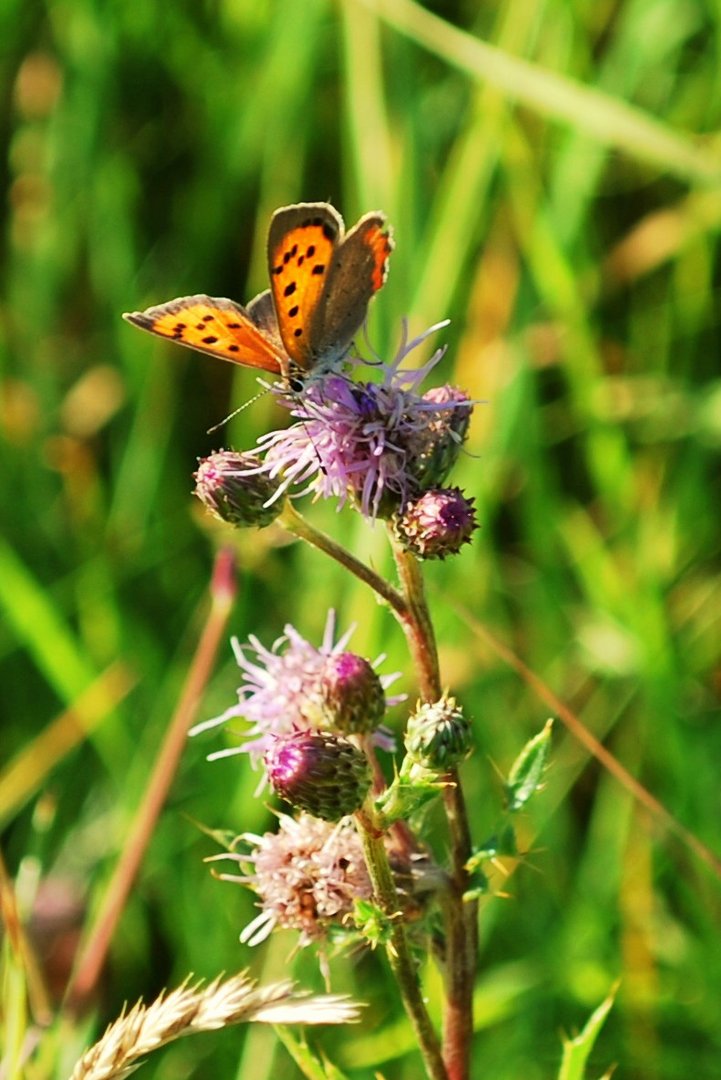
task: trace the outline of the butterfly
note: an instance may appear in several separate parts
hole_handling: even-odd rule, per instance
[[[330,369],[344,356],[366,316],[370,299],[385,283],[393,243],[391,230],[382,212],[367,212],[347,234],[340,214],[328,203],[301,203],[277,209],[271,220],[267,245],[268,268],[271,287],[254,298],[244,307],[228,299],[197,295],[179,298],[140,312],[125,313],[122,317],[137,327],[194,349],[276,375],[291,389],[300,390],[307,375]]]

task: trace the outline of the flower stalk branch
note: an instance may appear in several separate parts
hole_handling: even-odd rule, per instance
[[[444,1020],[444,1054],[450,1080],[463,1080],[467,1077],[472,1035],[472,998],[477,958],[477,902],[464,903],[463,896],[469,885],[466,864],[471,854],[471,839],[466,806],[457,770],[449,771],[443,797],[451,842],[451,888],[445,908],[448,955],[447,974],[447,999]],[[402,592],[396,589],[327,535],[316,529],[286,501],[278,520],[287,530],[327,554],[367,584],[388,604],[404,630],[415,667],[421,698],[428,703],[438,700],[442,693],[439,663],[434,631],[426,599],[423,578],[418,560],[397,541],[389,529]]]
[[[375,591],[379,597],[387,603],[396,616],[404,625],[409,619],[409,613],[403,596],[391,585],[329,536],[316,528],[305,518],[297,512],[287,499],[277,520],[287,531],[327,554]]]
[[[453,768],[447,773],[443,796],[451,843],[451,884],[445,908],[448,957],[446,976],[447,996],[444,1018],[444,1057],[451,1080],[467,1080],[473,1027],[472,1006],[478,947],[477,902],[464,903],[463,897],[470,884],[466,865],[472,852],[468,815],[457,769]],[[415,557],[395,541],[394,554],[405,601],[411,616],[410,622],[404,625],[417,674],[421,696],[425,702],[436,702],[442,695],[437,647],[419,563]]]
[[[390,532],[396,565],[401,583],[403,597],[409,617],[402,622],[414,663],[418,680],[421,699],[425,702],[437,701],[442,693],[439,664],[435,636],[426,600],[423,580],[418,560],[398,543]]]
[[[412,955],[401,911],[401,907],[383,840],[383,831],[377,819],[371,800],[369,798],[355,816],[363,846],[366,863],[372,884],[374,899],[387,921],[388,931],[387,954],[407,1012],[417,1036],[428,1074],[434,1080],[450,1080],[441,1052],[439,1041],[425,1006],[416,963]]]
[[[262,912],[244,932],[244,940],[259,941],[276,925],[295,926],[307,943],[330,932],[333,923],[348,927],[349,902],[367,904],[366,911],[354,908],[357,929],[372,943],[384,941],[431,1078],[467,1080],[472,1036],[472,997],[477,949],[476,907],[469,903],[470,832],[456,765],[470,750],[470,729],[454,699],[443,693],[434,629],[425,596],[421,561],[456,556],[478,526],[472,499],[446,482],[467,435],[473,404],[463,390],[446,384],[423,392],[420,384],[444,353],[442,347],[421,367],[405,367],[406,357],[441,325],[410,341],[404,326],[397,354],[372,381],[348,378],[351,369],[364,369],[360,358],[346,358],[345,370],[330,370],[307,380],[301,392],[278,391],[278,401],[298,422],[261,436],[254,454],[220,451],[203,461],[196,475],[198,495],[214,515],[236,526],[277,524],[322,552],[374,591],[401,624],[412,658],[420,701],[405,730],[406,755],[390,787],[375,759],[374,747],[395,751],[394,737],[381,723],[386,706],[398,703],[383,693],[396,676],[376,675],[373,664],[346,651],[349,632],[336,641],[332,615],[320,647],[315,649],[290,625],[269,650],[251,635],[248,645],[233,644],[244,678],[237,705],[193,729],[194,735],[239,716],[252,725],[243,744],[212,753],[213,758],[248,752],[256,764],[262,757],[270,784],[282,798],[304,814],[297,822],[308,858],[301,864],[278,839],[241,838],[257,847],[247,858],[254,871],[233,879],[251,885],[262,899]],[[334,498],[373,521],[386,521],[399,581],[393,585],[296,512],[287,493],[300,487],[317,498]],[[427,1015],[406,925],[410,907],[401,908],[387,858],[390,850],[403,898],[407,891],[430,936],[435,894],[446,923],[443,957],[446,988],[443,1047]],[[424,843],[415,834],[413,816],[424,802],[442,796],[449,828],[449,870],[423,877]],[[339,823],[353,813],[368,865],[364,883],[350,875],[353,841]],[[335,822],[333,839],[311,821]],[[315,911],[315,925],[300,917],[305,910]],[[328,904],[330,884],[338,903]],[[338,843],[347,854],[336,859]]]

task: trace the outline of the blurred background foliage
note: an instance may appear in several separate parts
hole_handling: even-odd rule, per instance
[[[79,923],[97,908],[164,733],[203,623],[213,549],[227,538],[190,496],[195,459],[224,444],[244,448],[284,419],[266,396],[214,435],[206,431],[256,391],[253,374],[138,334],[119,314],[191,292],[246,299],[265,287],[264,242],[271,211],[291,201],[330,199],[351,224],[366,209],[386,210],[397,241],[387,285],[375,302],[368,333],[376,350],[391,356],[405,315],[414,334],[446,316],[448,353],[432,378],[461,384],[480,402],[455,480],[476,500],[482,530],[459,559],[426,567],[445,680],[474,716],[478,751],[465,773],[476,841],[486,840],[501,797],[497,775],[545,720],[548,708],[468,625],[467,611],[513,649],[700,840],[719,846],[721,397],[717,269],[721,195],[721,8],[701,0],[562,0],[411,3],[407,0],[182,0],[133,4],[113,0],[5,0],[0,10],[3,221],[0,316],[0,480],[4,508],[0,556],[2,727],[0,791],[3,848],[21,900],[51,927],[58,981]],[[595,1076],[617,1061],[620,1075],[644,1080],[720,1075],[720,882],[560,729],[547,786],[524,822],[525,858],[482,905],[474,1076],[534,1080],[555,1074],[562,1031],[574,1030],[620,976],[620,995],[594,1052]],[[190,743],[119,930],[97,1012],[100,1026],[141,993],[248,965],[265,982],[293,971],[306,986],[323,985],[309,954],[289,960],[290,935],[250,952],[236,938],[253,914],[252,897],[212,879],[201,859],[217,849],[197,827],[262,831],[272,820],[244,761],[204,762],[223,735]],[[236,536],[240,589],[231,632],[273,642],[287,621],[318,643],[328,607],[337,608],[341,627],[358,622],[353,647],[404,672],[404,690],[416,693],[401,633],[385,609],[320,555],[271,529]],[[334,985],[371,1003],[358,1029],[325,1032],[320,1042],[352,1078],[417,1078],[420,1066],[379,955],[332,962]],[[147,1063],[144,1076],[294,1076],[294,1067],[270,1030],[253,1027],[180,1042]],[[377,568],[391,573],[384,531],[325,504],[303,509]],[[212,717],[234,702],[239,673],[227,646],[198,712]],[[110,680],[84,711],[87,734],[64,741],[50,724],[108,669]],[[437,978],[429,972],[431,1007],[438,1005]],[[64,1045],[65,1074],[79,1044]]]

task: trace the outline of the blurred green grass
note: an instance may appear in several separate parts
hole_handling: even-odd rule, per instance
[[[182,683],[200,626],[213,549],[223,538],[192,504],[190,476],[197,458],[227,440],[246,448],[279,417],[267,397],[242,413],[226,434],[206,430],[255,391],[252,375],[143,337],[120,320],[120,312],[197,291],[245,300],[264,286],[264,233],[275,206],[329,198],[348,220],[379,206],[394,223],[397,244],[388,283],[373,309],[369,336],[381,353],[393,350],[404,314],[415,333],[445,315],[452,319],[439,380],[455,380],[481,401],[456,479],[476,499],[483,531],[459,560],[427,567],[446,680],[475,716],[478,752],[466,772],[476,840],[484,840],[500,794],[492,764],[505,768],[546,717],[543,705],[471,635],[445,597],[456,598],[519,654],[678,818],[707,843],[718,846],[721,381],[718,306],[720,13],[695,0],[428,5],[452,25],[533,67],[513,68],[504,83],[489,61],[448,32],[427,36],[426,14],[401,1],[372,6],[326,0],[129,5],[86,0],[30,5],[10,0],[0,9],[4,214],[0,316],[0,472],[4,527],[0,554],[3,765],[118,658],[138,680],[132,691],[6,820],[2,847],[26,887],[36,873],[72,881],[92,909],[99,901]],[[577,745],[559,733],[547,791],[528,814],[529,853],[506,887],[511,896],[482,904],[475,1073],[510,1080],[551,1077],[560,1057],[559,1031],[578,1028],[620,975],[620,994],[594,1051],[595,1073],[618,1060],[621,1074],[645,1078],[717,1077],[721,1052],[717,1013],[721,976],[719,881],[658,829]],[[206,744],[191,743],[117,939],[101,1017],[192,972],[210,976],[249,964],[265,981],[286,973],[290,940],[248,953],[236,936],[253,911],[250,898],[211,879],[201,859],[213,849],[191,822],[255,832],[270,823],[253,775],[239,759],[205,764]],[[265,532],[240,539],[240,594],[231,630],[272,642],[288,621],[317,641],[329,606],[359,625],[353,646],[408,672],[400,631],[367,593],[316,554]],[[371,1000],[364,1032],[326,1032],[322,1043],[354,1077],[415,1077],[419,1066],[397,1034],[398,1009],[377,956],[332,965],[339,985]],[[270,1031],[233,1031],[172,1046],[144,1068],[147,1075],[295,1075]],[[382,531],[320,505],[307,512],[379,568],[389,568]],[[232,703],[238,678],[228,648],[201,709],[209,717]],[[321,985],[310,957],[293,961],[304,983]],[[626,102],[641,129],[624,130],[616,102]],[[560,76],[555,107],[546,100],[547,72]]]

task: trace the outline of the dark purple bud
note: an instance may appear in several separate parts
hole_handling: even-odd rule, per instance
[[[266,505],[276,491],[276,483],[263,473],[247,474],[262,464],[254,455],[221,450],[200,461],[195,477],[196,482],[195,493],[214,516],[234,526],[267,526],[275,520],[282,508],[283,500],[278,500],[270,506]]]
[[[367,733],[378,727],[385,712],[385,694],[379,677],[367,660],[351,652],[345,652],[328,657],[322,672],[320,689],[324,721],[329,728],[346,733]]]
[[[469,542],[472,534],[478,526],[472,499],[467,499],[457,487],[448,489],[428,490],[408,505],[393,521],[393,528],[396,536],[404,547],[422,559],[434,559],[457,553],[464,544]]]
[[[277,737],[265,755],[265,763],[269,780],[276,793],[296,807],[328,821],[335,821],[357,810],[363,803],[371,782],[370,766],[363,752],[347,739],[332,732],[304,731],[287,736]]]

